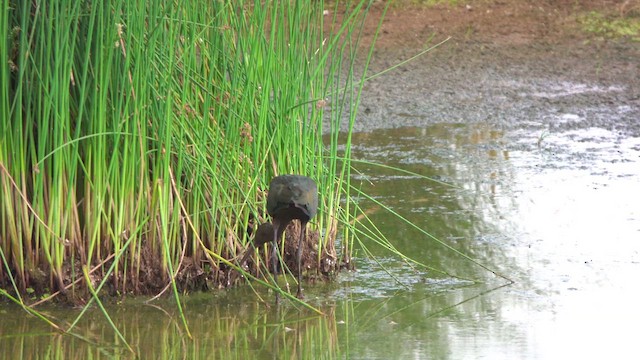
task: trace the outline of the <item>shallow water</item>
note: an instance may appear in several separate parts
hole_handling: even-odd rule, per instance
[[[185,312],[193,339],[189,339],[170,298],[145,306],[139,299],[108,307],[110,316],[134,351],[146,358],[349,358],[353,359],[428,358],[472,359],[631,358],[638,353],[633,327],[639,322],[637,275],[640,271],[640,225],[637,202],[640,138],[621,138],[605,129],[593,128],[550,133],[540,141],[538,133],[521,130],[500,130],[486,124],[441,123],[430,126],[380,130],[355,135],[353,151],[358,158],[393,165],[455,185],[449,186],[412,175],[360,164],[362,189],[421,228],[489,268],[516,282],[504,288],[505,280],[454,253],[367,200],[359,201],[395,247],[415,260],[464,278],[482,279],[479,285],[405,263],[371,241],[363,240],[369,251],[378,256],[377,263],[358,251],[358,271],[341,274],[336,284],[306,286],[309,302],[323,312],[322,316],[288,303],[278,308],[261,305],[249,287],[185,298]],[[40,321],[11,308],[3,308],[0,329],[0,359],[19,353],[25,358],[132,356],[97,309],[92,309],[73,330],[74,336],[62,336]],[[63,324],[71,323],[80,311],[52,308],[45,311]],[[258,293],[270,302],[273,296],[257,286]]]
[[[601,128],[555,131],[542,138],[532,130],[499,130],[487,124],[438,124],[422,128],[405,128],[376,131],[356,137],[357,156],[392,164],[456,184],[458,188],[442,187],[416,177],[372,176],[367,191],[380,195],[378,199],[423,228],[515,282],[509,286],[472,298],[491,286],[473,286],[445,291],[443,307],[471,298],[473,299],[428,319],[434,299],[425,299],[399,311],[415,318],[411,326],[425,327],[421,340],[412,339],[405,345],[416,358],[517,358],[538,359],[561,358],[633,358],[639,354],[632,328],[640,319],[640,310],[635,303],[640,292],[636,280],[640,270],[640,220],[637,196],[640,192],[639,170],[640,138],[624,137]],[[449,270],[487,277],[487,285],[501,282],[484,271],[442,251],[423,236],[406,227],[394,228],[392,219],[380,214],[386,233],[400,250],[430,264],[437,263]],[[378,341],[392,343],[403,339],[389,332]]]
[[[305,284],[307,299],[322,315],[288,302],[276,308],[257,301],[259,295],[270,305],[274,296],[255,283],[256,294],[249,286],[212,293],[192,295],[183,299],[190,338],[171,297],[145,306],[139,298],[108,306],[108,313],[133,353],[94,306],[71,331],[71,335],[61,335],[43,322],[5,303],[0,308],[0,358],[135,358],[222,358],[477,359],[636,358],[640,355],[633,330],[640,320],[638,275],[640,271],[640,179],[640,146],[638,89],[619,76],[596,75],[596,80],[569,73],[545,75],[530,65],[500,63],[500,59],[483,59],[495,67],[479,66],[481,58],[461,72],[453,65],[428,59],[414,67],[423,73],[402,72],[370,84],[364,98],[362,118],[352,148],[355,158],[395,166],[419,175],[359,163],[354,180],[364,191],[423,230],[474,260],[457,254],[368,199],[357,199],[393,246],[416,261],[434,268],[428,269],[397,257],[371,239],[361,239],[375,260],[360,249],[355,260],[359,271],[342,273],[334,284]],[[43,311],[67,329],[81,310],[53,307]],[[429,85],[434,76],[451,83]]]

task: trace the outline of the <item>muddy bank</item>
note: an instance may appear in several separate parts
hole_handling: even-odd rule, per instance
[[[356,125],[357,131],[366,131],[370,129],[407,126],[420,126],[441,122],[487,122],[509,128],[514,127],[601,127],[622,132],[630,136],[640,136],[640,78],[639,45],[630,43],[610,43],[595,45],[500,45],[457,42],[453,40],[385,77],[370,81],[366,86],[361,106],[361,115]],[[415,51],[404,49],[387,49],[377,52],[372,71],[378,71],[411,56]],[[575,120],[559,122],[560,118]]]
[[[640,44],[629,39],[604,39],[580,31],[579,15],[588,10],[616,10],[617,7],[604,7],[592,1],[583,2],[579,7],[563,2],[533,6],[530,2],[517,0],[508,4],[488,2],[468,10],[463,6],[392,10],[385,20],[378,48],[374,53],[370,73],[382,71],[411,57],[430,44],[434,44],[450,36],[450,40],[423,56],[366,84],[355,131],[408,126],[421,126],[442,122],[487,123],[505,128],[564,129],[598,127],[619,132],[625,136],[640,136]]]

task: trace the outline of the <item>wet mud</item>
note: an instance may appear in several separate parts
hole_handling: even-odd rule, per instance
[[[536,2],[516,0],[509,2],[483,2],[473,6],[445,6],[392,9],[386,16],[369,71],[370,75],[387,69],[448,38],[446,42],[422,56],[366,84],[355,129],[360,132],[383,128],[420,127],[436,123],[485,123],[504,129],[546,130],[552,132],[598,127],[613,131],[622,136],[640,137],[640,43],[626,38],[601,38],[583,31],[580,20],[589,10],[617,14],[623,6],[593,1],[575,2]],[[371,17],[370,34],[377,17],[375,11]]]
[[[640,136],[640,44],[626,43],[606,43],[599,46],[576,44],[527,46],[459,43],[449,42],[386,76],[393,76],[393,80],[377,79],[366,84],[361,105],[361,115],[356,125],[356,131],[409,126],[421,126],[445,122],[488,123],[508,129],[512,128],[537,130],[546,127],[549,131],[599,127],[619,132],[624,136]],[[373,71],[380,70],[411,56],[413,51],[404,49],[388,49],[379,52]]]

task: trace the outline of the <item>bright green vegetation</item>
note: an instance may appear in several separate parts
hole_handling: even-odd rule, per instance
[[[584,31],[608,38],[617,38],[626,37],[636,41],[640,41],[640,18],[631,16],[632,12],[627,16],[605,16],[604,14],[596,12],[591,12],[579,18]]]
[[[3,11],[0,17],[0,166],[0,292],[20,304],[25,293],[36,299],[65,288],[68,299],[75,300],[103,294],[158,293],[169,284],[175,292],[224,286],[235,261],[246,246],[249,223],[269,220],[264,210],[267,186],[275,174],[303,173],[317,180],[320,196],[319,214],[309,226],[320,233],[317,260],[327,257],[335,259],[332,271],[350,260],[352,237],[348,225],[356,212],[350,204],[349,132],[344,153],[338,158],[338,129],[352,126],[362,83],[354,74],[354,59],[369,1],[357,1],[326,8],[322,1],[311,0],[262,2],[242,1],[73,1],[36,2],[0,0]],[[339,229],[345,230],[340,252],[334,246]],[[323,133],[330,133],[327,144],[322,141]]]

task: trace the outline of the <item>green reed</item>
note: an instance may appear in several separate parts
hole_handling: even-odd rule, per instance
[[[311,226],[320,233],[318,262],[323,253],[338,258],[335,268],[350,257],[349,234],[342,252],[334,248],[339,225],[352,217],[349,202],[350,159],[337,160],[338,130],[353,126],[362,78],[353,73],[360,32],[370,1],[358,1],[328,5],[320,1],[190,1],[178,2],[113,0],[99,3],[86,1],[26,2],[0,0],[3,10],[0,21],[3,45],[0,50],[0,248],[2,255],[0,286],[9,293],[44,297],[64,289],[69,299],[82,301],[105,292],[112,295],[158,293],[169,284],[174,293],[224,285],[224,278],[247,243],[246,230],[250,223],[267,221],[265,201],[269,180],[277,174],[301,173],[317,180],[321,199],[319,214]],[[333,134],[326,145],[321,138],[325,132]]]

